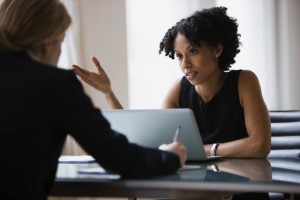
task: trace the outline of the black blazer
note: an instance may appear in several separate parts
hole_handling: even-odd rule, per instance
[[[84,92],[82,86],[72,71],[60,69],[33,61],[25,51],[16,53],[0,53],[0,170],[0,200],[8,197],[24,199],[46,199],[54,179],[58,162],[67,134],[71,135],[83,148],[86,152],[93,156],[104,168],[126,175],[135,176],[145,176],[173,172],[180,166],[179,159],[175,154],[155,149],[151,149],[128,143],[126,137],[112,130],[107,120],[102,116],[101,111],[93,107],[91,100]]]

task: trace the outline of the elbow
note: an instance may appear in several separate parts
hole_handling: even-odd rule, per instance
[[[258,158],[267,158],[267,157],[269,154],[270,153],[270,149],[266,149],[266,148],[258,152],[257,157]]]
[[[271,138],[270,140],[257,142],[254,146],[253,149],[254,149],[253,156],[255,158],[267,158],[267,157],[269,154],[271,150]]]

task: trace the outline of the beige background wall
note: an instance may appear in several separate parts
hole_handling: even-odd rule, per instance
[[[127,62],[126,29],[125,6],[125,0],[64,0],[73,18],[73,23],[70,30],[72,33],[68,34],[76,37],[69,38],[67,33],[66,40],[72,40],[75,44],[74,49],[70,49],[70,47],[63,48],[62,57],[68,57],[64,60],[60,60],[60,65],[64,67],[68,67],[73,63],[78,64],[90,70],[96,71],[91,61],[90,56],[95,55],[100,60],[102,67],[104,67],[111,80],[113,88],[124,106],[128,106],[128,85]],[[91,97],[96,107],[107,108],[107,104],[102,94],[89,87],[84,84],[86,91]],[[65,55],[70,53],[71,50],[71,55]],[[71,10],[75,8],[75,12]]]

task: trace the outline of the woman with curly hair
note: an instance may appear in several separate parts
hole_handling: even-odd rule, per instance
[[[223,7],[215,7],[198,11],[189,17],[182,19],[167,31],[160,44],[159,54],[163,52],[167,56],[178,59],[180,68],[184,75],[181,79],[176,82],[167,95],[162,108],[188,108],[192,109],[195,115],[202,138],[205,145],[205,150],[207,155],[215,155],[233,158],[266,158],[270,151],[271,143],[271,130],[268,110],[264,101],[257,76],[252,72],[248,70],[230,70],[231,65],[235,63],[235,56],[240,52],[239,45],[240,45],[237,20],[227,15],[227,8]],[[111,88],[109,79],[97,59],[94,56],[92,59],[97,68],[99,73],[93,73],[85,70],[76,65],[73,65],[73,71],[80,76],[82,80],[104,93],[109,103],[112,108],[122,108],[122,107]]]

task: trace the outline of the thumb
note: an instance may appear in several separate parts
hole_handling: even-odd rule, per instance
[[[105,72],[100,63],[98,59],[94,56],[91,57],[91,58],[98,71],[99,74],[105,73]]]

